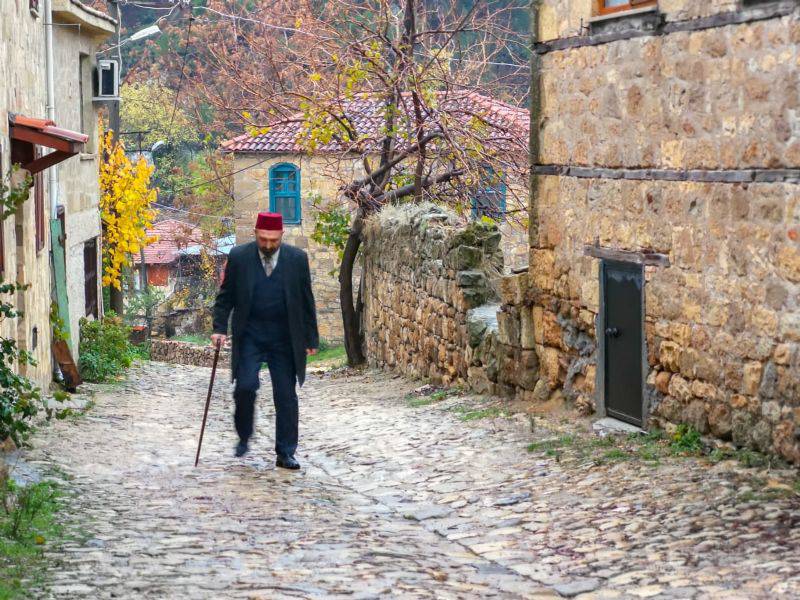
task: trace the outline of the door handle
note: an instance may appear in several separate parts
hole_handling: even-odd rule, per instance
[[[606,335],[610,337],[618,337],[620,333],[618,328],[614,327],[610,327],[605,330]]]

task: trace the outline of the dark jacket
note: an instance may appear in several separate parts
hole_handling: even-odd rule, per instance
[[[256,241],[233,248],[229,254],[223,281],[217,296],[213,312],[213,333],[227,334],[229,317],[232,310],[232,349],[231,364],[232,380],[235,376],[241,345],[253,301],[253,291],[262,266]],[[298,381],[301,387],[305,379],[306,349],[319,347],[319,340],[314,297],[312,290],[308,256],[303,250],[287,244],[281,244],[278,260],[284,275],[284,283],[291,341]]]

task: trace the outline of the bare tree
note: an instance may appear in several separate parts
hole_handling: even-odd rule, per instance
[[[353,275],[365,220],[389,204],[430,200],[467,213],[476,194],[491,179],[525,182],[527,175],[528,116],[523,110],[495,99],[516,89],[528,70],[521,58],[509,59],[509,48],[520,47],[525,37],[511,27],[512,11],[527,7],[527,2],[456,2],[412,0],[313,0],[275,1],[257,11],[243,11],[227,0],[212,0],[200,11],[198,26],[206,30],[202,67],[195,68],[190,76],[195,105],[211,104],[223,127],[245,127],[254,137],[281,128],[290,133],[300,151],[325,152],[335,161],[360,164],[360,175],[346,179],[353,169],[330,169],[330,177],[338,177],[342,197],[351,203],[352,217],[339,268],[340,296],[347,354],[350,365],[364,363],[360,297],[354,300]],[[521,219],[523,214],[510,211],[504,218]]]

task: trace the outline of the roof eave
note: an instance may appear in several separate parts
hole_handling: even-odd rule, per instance
[[[115,19],[97,10],[87,6],[76,0],[53,0],[52,14],[54,22],[79,25],[82,32],[88,33],[94,37],[104,39],[115,33],[117,23]]]

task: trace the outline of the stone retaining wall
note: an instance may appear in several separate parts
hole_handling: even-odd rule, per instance
[[[151,343],[150,355],[152,360],[166,363],[199,366],[212,367],[215,349],[209,346],[169,340],[161,340],[153,339]],[[218,368],[230,368],[230,350],[223,349],[220,353]]]
[[[500,231],[493,225],[472,223],[465,227],[453,215],[438,207],[429,204],[384,211],[369,223],[365,232],[364,260],[365,276],[365,326],[367,354],[372,365],[396,369],[408,375],[425,377],[440,384],[466,384],[485,393],[514,393],[519,388],[533,390],[538,376],[536,355],[510,343],[515,334],[508,331],[508,319],[502,314],[497,318],[499,286],[503,265]]]

